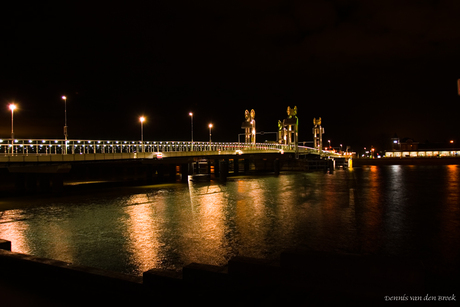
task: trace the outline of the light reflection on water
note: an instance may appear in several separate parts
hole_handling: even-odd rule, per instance
[[[284,174],[278,177],[232,178],[225,184],[212,183],[198,183],[178,184],[107,190],[100,193],[41,200],[28,208],[0,211],[0,238],[12,241],[13,251],[136,275],[153,268],[178,269],[191,262],[224,265],[232,256],[241,255],[263,258],[275,258],[285,248],[298,247],[320,250],[433,257],[450,265],[458,262],[460,231],[459,186],[460,170],[459,166],[429,167],[391,166],[385,167],[373,166],[337,171],[333,174],[315,173],[302,173]]]

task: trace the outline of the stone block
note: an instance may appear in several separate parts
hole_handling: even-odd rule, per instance
[[[240,256],[237,256],[230,259],[228,263],[228,273],[233,277],[231,278],[244,283],[250,283],[269,284],[274,285],[283,283],[285,275],[278,264],[270,260],[253,258]]]
[[[0,239],[0,249],[4,250],[11,251],[11,241]]]
[[[229,278],[226,267],[204,264],[195,263],[191,263],[183,268],[183,278],[184,282],[188,285],[192,285],[199,288],[208,288],[206,287],[217,288],[228,287],[230,284]]]
[[[143,282],[144,288],[151,288],[152,290],[161,289],[167,289],[171,288],[174,289],[179,290],[183,288],[183,280],[181,271],[177,271],[156,269],[152,269],[143,273]]]

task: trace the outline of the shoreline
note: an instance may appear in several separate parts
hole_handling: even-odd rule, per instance
[[[361,158],[352,160],[353,167],[366,166],[400,165],[460,165],[460,158],[450,157],[441,157],[443,158],[435,157],[430,158],[387,158],[371,159],[369,158],[365,159]]]

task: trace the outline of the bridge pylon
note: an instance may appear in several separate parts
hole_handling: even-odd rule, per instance
[[[245,110],[245,120],[242,124],[241,128],[245,130],[245,143],[248,144],[255,144],[256,142],[256,130],[255,125],[256,127],[255,116],[255,112],[253,108],[251,111]]]
[[[286,145],[289,145],[289,148],[294,148],[295,150],[296,158],[298,158],[298,127],[297,106],[291,109],[288,105],[287,112],[288,118],[284,119],[282,123],[278,120],[279,136],[279,143]]]
[[[321,117],[317,118],[319,119],[314,118],[313,120],[314,128],[312,129],[314,142],[314,148],[318,150],[321,154],[323,146],[322,145],[322,136],[324,133],[324,128],[321,127]]]

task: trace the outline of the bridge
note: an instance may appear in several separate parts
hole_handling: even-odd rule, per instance
[[[213,142],[167,141],[125,141],[103,140],[80,140],[46,139],[10,139],[8,140],[0,140],[0,162],[59,162],[107,160],[142,159],[161,159],[177,157],[195,157],[215,155],[239,155],[265,153],[274,153],[278,154],[291,153],[299,155],[315,155],[327,158],[338,158],[344,156],[331,151],[320,151],[314,148],[303,146],[296,147],[291,145],[271,143]]]
[[[173,141],[144,141],[81,140],[44,139],[9,139],[0,141],[0,195],[7,189],[20,192],[62,191],[63,186],[99,182],[118,182],[135,181],[164,182],[187,181],[190,175],[197,180],[212,177],[225,181],[228,175],[246,174],[253,172],[271,172],[277,174],[282,170],[334,169],[336,161],[345,165],[349,158],[334,152],[322,151],[309,147],[274,143],[208,142]]]

